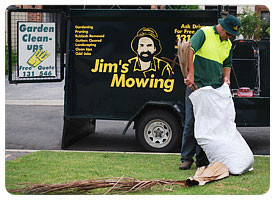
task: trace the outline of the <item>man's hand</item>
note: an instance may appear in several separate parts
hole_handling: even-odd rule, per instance
[[[230,87],[230,83],[231,83],[229,78],[228,77],[224,77],[224,82],[228,84]]]
[[[191,74],[189,73],[186,78],[185,80],[184,78],[184,82],[187,87],[191,88],[194,83],[194,74]]]

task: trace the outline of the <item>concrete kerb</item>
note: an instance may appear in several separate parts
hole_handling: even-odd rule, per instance
[[[23,150],[15,149],[7,149],[4,151],[14,153],[32,153],[40,151],[44,151],[57,152],[82,152],[99,153],[113,153],[130,154],[145,154],[162,155],[180,155],[180,153],[163,153],[147,152],[126,152],[110,151],[92,151],[70,150],[27,150],[21,149]]]
[[[5,105],[16,105],[33,106],[63,106],[64,104],[64,100],[5,100]]]

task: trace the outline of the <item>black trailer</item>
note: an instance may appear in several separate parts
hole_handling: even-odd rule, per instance
[[[66,13],[61,10],[19,10],[15,9],[8,11],[9,38],[8,42],[9,52],[9,64],[10,68],[9,79],[11,83],[54,81],[62,81],[65,60],[65,80],[64,123],[62,143],[62,148],[66,148],[81,138],[95,131],[96,119],[113,120],[125,120],[129,122],[121,133],[125,134],[132,122],[136,131],[136,138],[146,150],[164,152],[170,151],[180,145],[182,132],[184,127],[184,119],[185,87],[180,69],[168,62],[165,58],[174,59],[177,49],[176,42],[179,37],[187,41],[200,27],[217,24],[219,11],[212,10],[98,10],[69,9]],[[234,97],[237,116],[236,123],[240,126],[269,126],[270,120],[269,114],[270,110],[269,102],[270,97],[260,95],[252,97]],[[16,16],[21,16],[25,12],[27,17],[23,20],[11,23]],[[29,14],[39,14],[39,20],[30,20]],[[53,55],[52,63],[42,65]],[[12,36],[12,30],[17,30],[17,37]],[[47,44],[56,46],[46,51]],[[14,51],[17,56],[17,62],[13,62]]]

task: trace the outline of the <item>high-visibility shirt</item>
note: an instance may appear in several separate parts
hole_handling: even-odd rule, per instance
[[[218,88],[223,84],[222,69],[225,68],[231,68],[232,62],[232,44],[229,39],[221,41],[215,25],[210,27],[204,27],[199,30],[194,34],[190,40],[191,44],[191,48],[194,52],[194,56],[193,60],[194,66],[194,75],[195,83],[198,87],[211,86],[214,88]]]

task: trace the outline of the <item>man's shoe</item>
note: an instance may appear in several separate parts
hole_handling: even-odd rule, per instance
[[[191,168],[192,162],[188,161],[186,161],[182,162],[179,166],[179,169],[182,170],[186,170]]]

